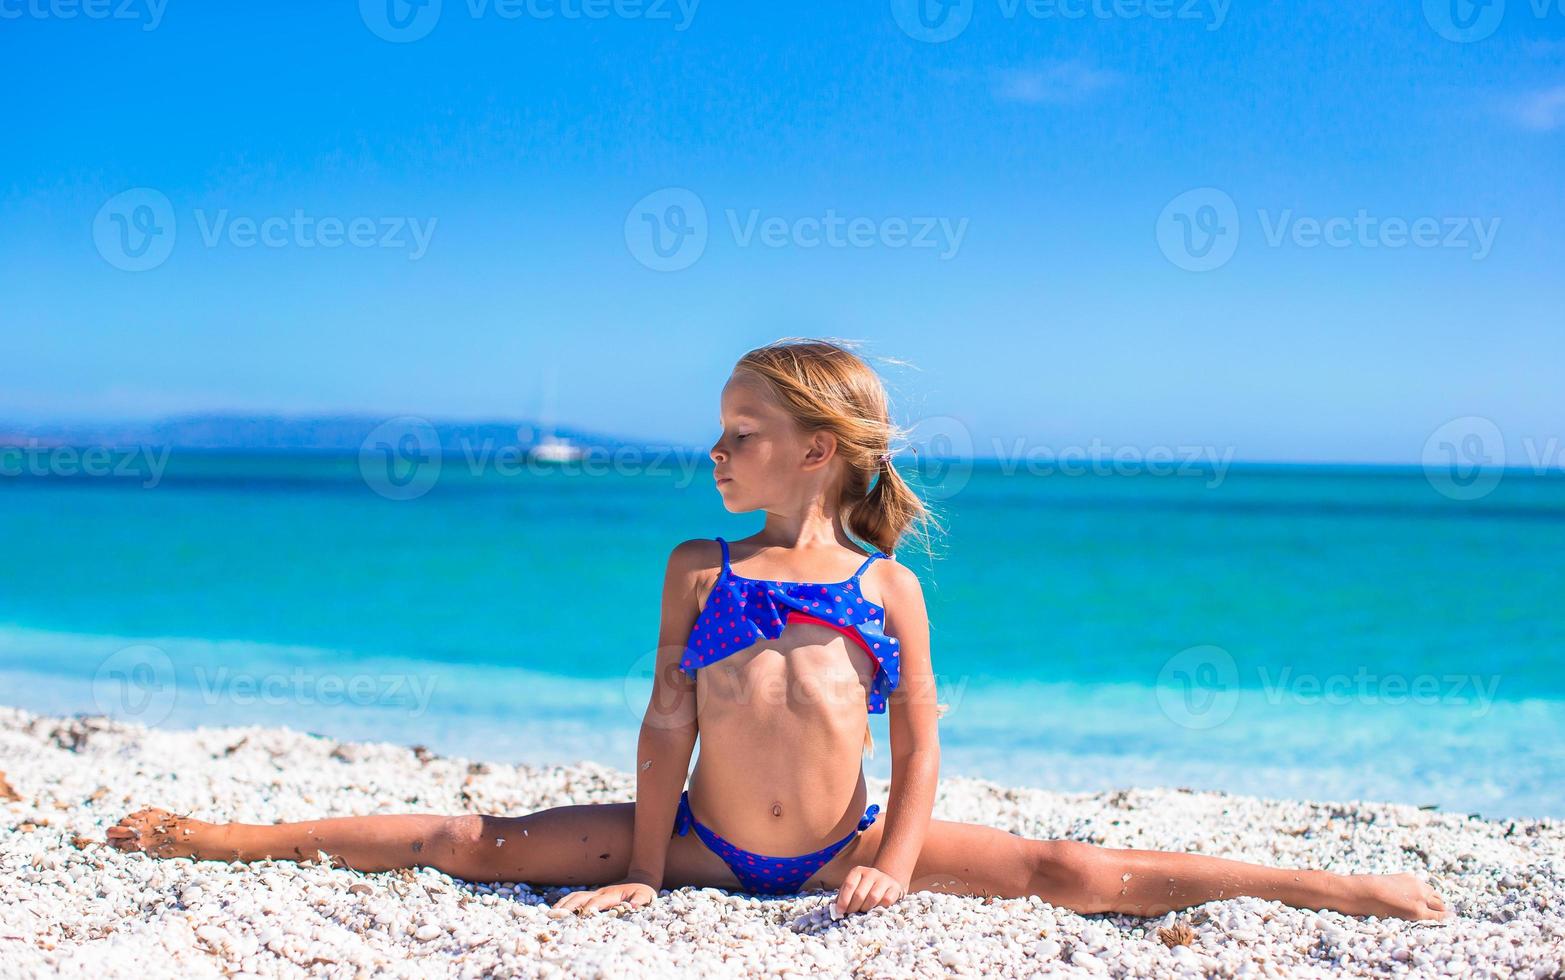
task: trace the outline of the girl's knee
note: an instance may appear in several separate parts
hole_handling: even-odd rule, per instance
[[[437,824],[427,840],[416,840],[412,845],[415,861],[464,879],[463,870],[471,870],[475,867],[484,835],[484,817],[475,814],[446,817]]]
[[[1051,903],[1084,913],[1106,910],[1108,896],[1103,894],[1105,880],[1112,877],[1115,863],[1112,851],[1083,842],[1067,840],[1040,840],[1030,842],[1033,892]]]

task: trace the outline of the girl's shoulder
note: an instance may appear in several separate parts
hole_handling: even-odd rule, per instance
[[[721,567],[721,545],[714,537],[702,538],[687,539],[674,546],[668,558],[669,571],[696,572]]]

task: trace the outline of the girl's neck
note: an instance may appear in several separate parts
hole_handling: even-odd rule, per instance
[[[822,501],[803,512],[789,514],[767,511],[765,525],[754,538],[762,546],[793,550],[812,550],[836,547],[854,547],[839,514],[827,509]]]

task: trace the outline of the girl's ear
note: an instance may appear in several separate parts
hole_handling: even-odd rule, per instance
[[[806,468],[813,468],[828,463],[835,455],[838,443],[835,434],[823,428],[810,435],[805,460]]]

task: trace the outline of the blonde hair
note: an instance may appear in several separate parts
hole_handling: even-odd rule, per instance
[[[929,550],[929,528],[938,524],[934,514],[894,465],[895,443],[904,442],[909,432],[892,422],[888,394],[879,375],[843,341],[803,338],[785,338],[747,352],[736,364],[734,372],[745,371],[766,382],[790,416],[805,432],[828,431],[834,435],[845,467],[839,501],[843,523],[851,535],[892,556],[905,536],[913,535]],[[864,750],[872,756],[874,745],[866,719]],[[939,704],[939,714],[944,715],[947,706]]]
[[[844,525],[854,537],[892,555],[903,537],[931,521],[933,514],[892,463],[893,443],[906,438],[907,432],[891,421],[888,396],[879,375],[842,342],[802,338],[786,338],[745,353],[733,370],[749,372],[767,382],[783,406],[805,432],[830,431],[837,439],[837,452],[845,464],[840,500]]]

